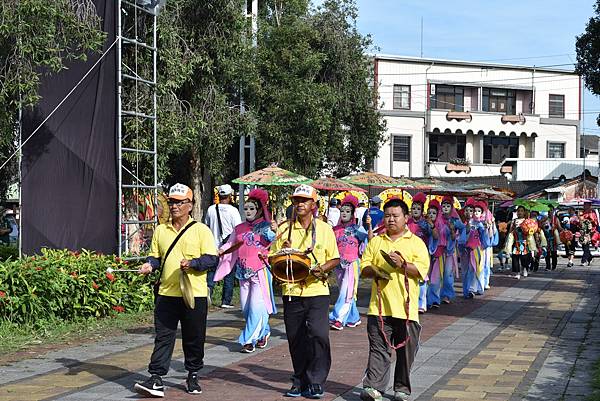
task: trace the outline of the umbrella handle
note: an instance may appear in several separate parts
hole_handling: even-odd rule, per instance
[[[289,242],[290,248],[291,246],[291,240],[292,226],[296,218],[296,207],[294,206],[293,205],[291,219],[288,226],[288,236],[287,241]]]

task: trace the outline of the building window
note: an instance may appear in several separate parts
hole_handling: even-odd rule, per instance
[[[439,85],[435,85],[435,93],[432,97],[432,108],[437,109],[444,109],[458,111],[464,111],[464,88],[457,86]]]
[[[429,134],[429,162],[448,162],[452,159],[459,158],[463,159],[466,158],[466,136]]]
[[[509,115],[516,115],[516,99],[515,90],[498,89],[490,88],[483,88],[482,93],[482,107],[483,111],[496,112],[503,113]]]
[[[411,137],[405,136],[394,135],[392,138],[392,154],[394,162],[410,162],[410,147]]]
[[[393,109],[410,109],[410,86],[406,85],[393,85]]]
[[[484,136],[483,161],[484,164],[498,164],[507,158],[518,158],[519,139],[515,137],[506,137]]]
[[[547,147],[548,145],[547,151],[548,149],[548,158],[564,158],[565,156],[565,143],[556,143],[548,142]]]
[[[549,97],[549,118],[565,118],[564,95],[552,95],[552,93]]]

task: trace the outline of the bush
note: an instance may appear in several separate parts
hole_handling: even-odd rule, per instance
[[[3,245],[0,244],[0,262],[5,261],[10,259],[14,260],[18,259],[19,255],[18,249],[17,248],[13,246]]]
[[[51,320],[56,318],[67,321],[96,317],[102,317],[123,312],[148,310],[153,307],[152,277],[142,276],[132,272],[112,274],[106,272],[107,268],[118,269],[128,268],[127,263],[112,255],[100,255],[86,251],[79,253],[62,250],[52,250],[44,249],[41,255],[0,262],[0,318],[14,323],[34,323],[39,320]]]

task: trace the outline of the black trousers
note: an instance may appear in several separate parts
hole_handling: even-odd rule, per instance
[[[531,258],[530,254],[512,254],[512,272],[514,273],[523,274],[523,269],[528,268],[531,262]]]
[[[546,264],[546,269],[548,269],[555,270],[557,266],[557,262],[558,258],[557,255],[557,251],[555,250],[552,251],[548,250],[548,251],[545,258]]]
[[[411,395],[410,372],[418,349],[421,328],[420,324],[414,321],[409,321],[408,326],[405,319],[394,318],[386,315],[383,319],[383,329],[389,341],[393,344],[398,344],[405,340],[408,332],[410,338],[404,347],[401,347],[395,351],[396,359],[394,370],[394,391],[401,391]],[[384,393],[388,385],[392,362],[392,350],[385,341],[377,316],[368,315],[367,330],[369,342],[369,353],[367,370],[363,383],[363,387],[371,387]]]
[[[328,319],[329,305],[329,295],[325,296],[302,297],[292,296],[283,296],[284,312],[284,320],[288,342],[294,373],[292,379],[294,385],[304,390],[310,384],[322,384],[326,381],[331,365],[331,357],[329,337],[329,323]]]
[[[184,363],[185,369],[190,372],[198,372],[203,366],[204,348],[206,333],[207,307],[207,297],[195,297],[195,308],[192,310],[186,307],[182,297],[172,297],[159,295],[156,300],[154,313],[155,335],[154,348],[148,370],[150,374],[163,376],[168,373],[176,339],[178,323],[181,323],[183,349],[185,362]]]
[[[582,244],[582,248],[583,254],[582,253],[581,263],[590,262],[590,264],[593,258],[591,254],[590,247],[590,243],[585,243],[587,244]]]

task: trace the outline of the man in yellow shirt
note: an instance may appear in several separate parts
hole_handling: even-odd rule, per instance
[[[168,202],[171,217],[170,221],[157,227],[153,235],[150,254],[146,262],[139,269],[139,274],[148,274],[162,268],[158,295],[155,301],[154,321],[156,334],[154,348],[148,370],[152,377],[141,383],[136,383],[135,391],[145,396],[154,397],[164,397],[164,387],[161,377],[168,373],[175,343],[178,324],[181,323],[182,338],[184,355],[184,366],[189,373],[186,382],[186,391],[191,394],[200,394],[202,390],[198,382],[198,372],[203,366],[207,311],[207,296],[208,292],[206,278],[207,270],[218,265],[218,257],[213,235],[207,226],[194,220],[190,215],[193,207],[193,193],[190,188],[182,184],[177,184],[170,188]],[[180,277],[186,273],[191,284],[195,307],[191,308],[185,305],[180,285]],[[174,243],[180,233],[180,238]]]
[[[291,225],[290,241],[287,240],[291,223],[280,225],[277,237],[271,248],[272,255],[284,248],[294,248],[306,253],[310,258],[313,265],[311,272],[305,282],[297,284],[283,284],[284,321],[294,371],[292,388],[285,394],[290,397],[304,397],[315,399],[323,397],[323,385],[329,373],[331,362],[328,313],[329,309],[329,288],[325,275],[339,264],[339,254],[334,233],[329,224],[315,217],[317,194],[315,188],[305,185],[299,185],[291,197],[295,218]]]
[[[363,277],[373,278],[367,325],[369,344],[369,356],[367,369],[360,398],[366,401],[381,401],[389,380],[393,348],[396,353],[396,362],[394,370],[394,384],[395,400],[407,400],[411,392],[410,377],[410,370],[418,348],[421,327],[419,323],[418,305],[419,293],[419,280],[423,280],[427,275],[430,262],[428,250],[422,240],[411,232],[406,224],[408,216],[408,208],[405,202],[398,198],[391,198],[384,206],[384,224],[387,232],[370,240],[363,255],[361,263]]]

